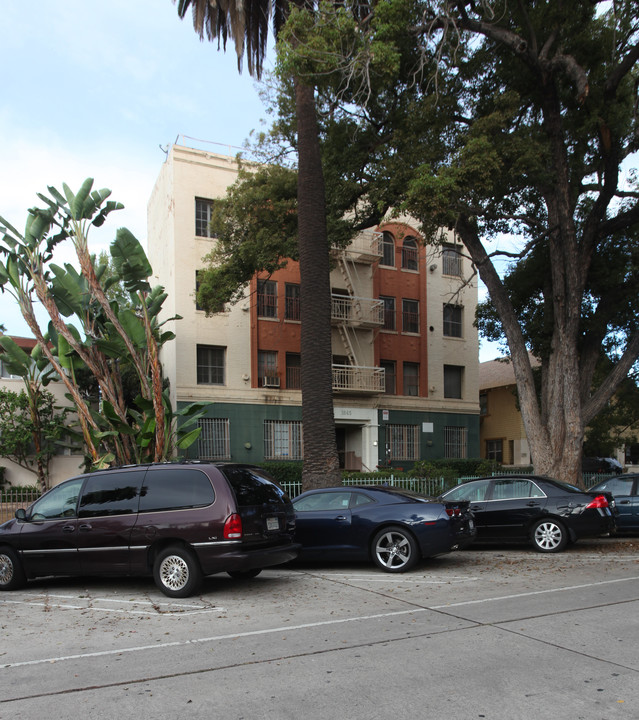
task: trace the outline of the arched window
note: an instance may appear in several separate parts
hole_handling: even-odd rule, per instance
[[[394,267],[395,265],[395,243],[392,234],[388,232],[383,232],[383,242],[382,240],[383,255],[380,263],[385,266]]]
[[[412,237],[405,237],[402,248],[402,269],[418,270],[418,252],[417,241]]]

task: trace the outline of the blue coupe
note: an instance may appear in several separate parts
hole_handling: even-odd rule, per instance
[[[293,499],[296,521],[295,540],[303,546],[299,558],[339,561],[372,561],[383,571],[397,573],[409,570],[421,559],[447,553],[466,546],[474,539],[476,531],[468,501],[443,502],[408,491],[386,486],[358,486],[326,488],[308,491]]]

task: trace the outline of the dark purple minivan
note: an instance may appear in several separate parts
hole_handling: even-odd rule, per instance
[[[285,563],[297,557],[299,546],[294,543],[295,515],[289,498],[260,467],[229,463],[191,463],[187,462],[120,467],[79,476],[66,481],[50,490],[25,510],[17,510],[15,518],[0,526],[0,590],[11,590],[38,576],[71,575],[153,576],[161,591],[170,597],[186,597],[196,592],[204,576],[225,571],[234,577],[255,577],[262,568]]]

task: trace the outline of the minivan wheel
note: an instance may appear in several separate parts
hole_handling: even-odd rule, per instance
[[[166,596],[179,598],[187,597],[195,593],[202,581],[202,572],[197,559],[191,551],[182,547],[169,547],[160,552],[155,560],[153,571],[155,583]]]
[[[394,573],[405,572],[414,566],[420,558],[420,552],[416,541],[409,531],[397,526],[392,526],[383,529],[376,534],[371,544],[371,552],[374,563],[384,571]]]
[[[22,587],[26,582],[26,578],[20,561],[16,552],[10,548],[0,548],[0,590],[13,590]]]
[[[228,575],[233,578],[242,580],[247,579],[251,579],[256,577],[262,572],[262,568],[254,568],[254,569],[243,571],[228,571]]]
[[[563,551],[568,544],[569,538],[567,530],[560,522],[547,518],[537,522],[533,527],[531,533],[531,538],[536,551],[550,553]]]

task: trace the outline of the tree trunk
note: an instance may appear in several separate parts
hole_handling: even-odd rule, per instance
[[[315,105],[314,88],[296,79],[295,86],[298,144],[298,224],[300,279],[302,416],[304,447],[304,462],[302,480],[303,490],[338,485],[341,480],[335,434],[332,387],[331,306],[329,249],[326,225],[325,192]]]

